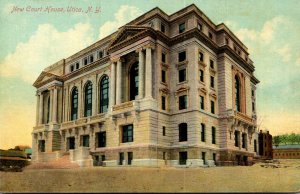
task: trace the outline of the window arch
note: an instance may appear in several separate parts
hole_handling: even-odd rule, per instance
[[[129,86],[130,94],[130,101],[133,100],[135,100],[135,98],[138,94],[138,90],[139,80],[138,70],[139,66],[138,67],[138,62],[135,62],[131,67],[129,73],[129,78],[130,88]]]
[[[92,115],[92,83],[89,81],[88,81],[85,86],[85,100],[84,113],[84,117],[87,117]]]
[[[109,103],[109,77],[106,75],[101,79],[100,84],[100,113],[102,113],[107,112]]]
[[[236,109],[239,113],[241,110],[241,94],[240,96],[241,89],[241,85],[239,77],[236,74],[235,79],[235,99]]]
[[[46,123],[49,123],[50,117],[50,97],[49,95],[47,102],[47,116],[46,119],[47,117]]]
[[[72,91],[71,96],[71,120],[76,120],[78,117],[78,90],[76,86]]]

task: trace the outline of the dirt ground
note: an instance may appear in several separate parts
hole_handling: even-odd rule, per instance
[[[75,192],[73,191],[82,192],[276,192],[293,192],[300,191],[300,160],[283,160],[279,164],[273,163],[269,164],[263,163],[259,163],[252,166],[221,167],[201,168],[151,168],[129,167],[114,167],[116,168],[101,167],[74,169],[26,169],[22,172],[0,172],[0,191],[5,192]]]

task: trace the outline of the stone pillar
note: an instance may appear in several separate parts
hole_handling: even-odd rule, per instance
[[[41,92],[39,95],[39,125],[43,124],[43,95]]]
[[[52,120],[53,116],[52,112],[53,110],[52,106],[53,108],[53,90],[55,89],[52,88],[48,90],[50,90],[50,97],[49,95],[50,101],[50,106],[47,108],[51,109],[47,111],[49,111],[49,124]]]
[[[122,102],[122,64],[121,59],[118,59],[117,64],[117,73],[116,77],[117,81],[116,88],[116,104],[121,104]]]
[[[52,121],[53,123],[57,123],[57,113],[58,101],[57,97],[58,99],[58,90],[57,92],[58,88],[56,87],[54,87],[53,92],[53,112]]]
[[[39,122],[39,102],[40,98],[39,100],[40,97],[38,93],[36,93],[36,101],[37,99],[36,104],[36,126],[38,126]]]
[[[145,79],[147,83],[144,85],[146,85],[145,89],[146,89],[145,93],[145,97],[148,98],[153,98],[152,95],[152,84],[153,86],[152,77],[152,48],[154,48],[150,45],[146,46],[146,77]]]
[[[116,87],[115,82],[116,84],[116,78],[115,74],[116,74],[115,62],[111,62],[111,71],[110,86],[110,91],[109,106],[110,107],[109,110],[111,110],[112,106],[115,105],[116,101],[115,102]]]
[[[139,98],[140,99],[144,98],[144,75],[145,77],[144,70],[144,54],[142,48],[141,48],[138,50],[139,54],[139,86],[138,90]]]

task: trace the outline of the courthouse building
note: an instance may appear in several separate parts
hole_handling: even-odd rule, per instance
[[[200,10],[195,5],[191,5],[171,15],[169,15],[157,7],[121,27],[117,31],[69,57],[58,62],[44,69],[33,85],[37,88],[36,124],[32,132],[32,161],[46,161],[69,155],[71,161],[84,166],[94,165],[115,166],[127,165],[140,166],[203,166],[248,164],[257,154],[258,134],[256,124],[256,86],[259,82],[253,74],[255,69],[245,45],[223,23],[216,25]]]

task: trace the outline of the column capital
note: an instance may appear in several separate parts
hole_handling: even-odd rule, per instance
[[[140,47],[136,49],[135,52],[138,53],[144,50],[144,48],[142,47]]]
[[[118,61],[123,62],[124,62],[124,59],[120,57],[117,57],[109,59],[111,60],[111,62],[115,63],[116,62],[120,62]]]
[[[149,47],[152,51],[153,50],[155,49],[155,45],[152,43],[150,43],[148,44],[144,46],[143,45],[143,49],[149,49]]]

